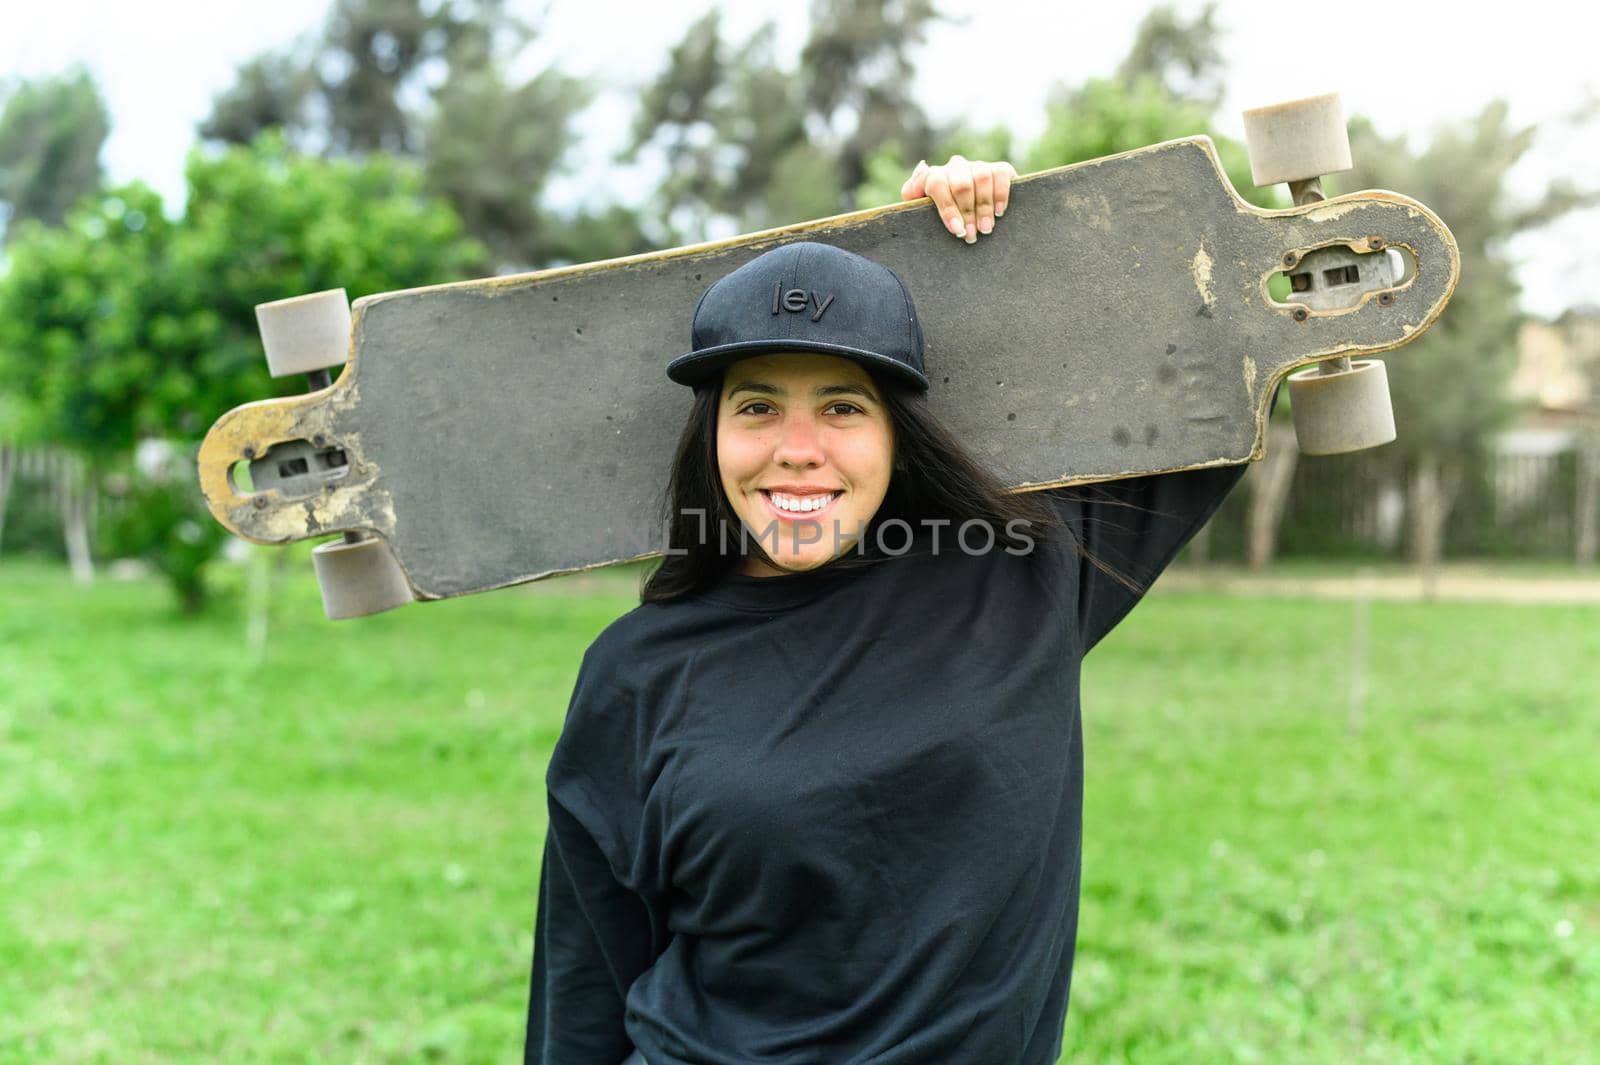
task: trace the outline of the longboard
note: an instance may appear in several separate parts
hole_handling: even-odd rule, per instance
[[[1378,353],[1412,341],[1438,317],[1459,279],[1460,255],[1446,226],[1426,206],[1395,192],[1365,191],[1286,210],[1261,210],[1237,196],[1209,139],[1196,136],[1019,178],[996,232],[972,246],[952,239],[926,201],[888,206],[671,251],[530,273],[367,296],[355,301],[348,362],[332,386],[306,395],[245,404],[221,417],[205,439],[199,457],[200,483],[215,518],[242,538],[271,545],[358,529],[385,540],[416,597],[435,600],[656,555],[666,543],[658,512],[691,392],[665,378],[665,363],[688,348],[691,313],[707,285],[768,249],[800,239],[830,243],[891,266],[909,285],[925,334],[930,406],[976,454],[1021,491],[1259,459],[1275,385],[1294,369],[1334,357]],[[1279,272],[1294,278],[1289,295],[1275,300],[1268,283]]]

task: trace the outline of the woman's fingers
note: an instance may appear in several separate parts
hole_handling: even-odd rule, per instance
[[[902,199],[906,201],[918,199],[926,195],[925,187],[929,168],[927,162],[924,160],[919,162],[902,187]]]
[[[995,210],[994,187],[994,172],[998,167],[982,162],[973,164],[973,175],[977,233],[990,234],[994,228]]]
[[[960,210],[956,207],[946,166],[931,167],[927,176],[925,195],[931,198],[947,229],[953,234],[959,237],[964,236],[965,224]]]
[[[1011,184],[1017,176],[1015,168],[1008,162],[970,161],[956,154],[944,165],[929,166],[925,160],[920,162],[902,186],[902,199],[913,200],[926,196],[931,199],[948,231],[969,243],[974,243],[978,235],[991,233],[1008,206]]]
[[[946,166],[953,205],[961,215],[962,229],[959,234],[969,243],[975,242],[977,235],[977,215],[974,178],[972,165],[963,156],[954,155]],[[943,214],[948,219],[951,213],[946,209]]]
[[[1003,215],[1008,204],[1011,181],[1017,177],[1015,169],[1008,161],[995,164],[993,177],[994,185],[994,212],[996,218]]]

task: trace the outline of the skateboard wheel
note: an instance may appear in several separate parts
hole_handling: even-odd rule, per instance
[[[347,361],[351,335],[351,315],[345,290],[341,288],[260,304],[255,308],[259,331],[262,338],[271,377],[282,377],[342,366]]]
[[[338,540],[319,545],[313,549],[312,559],[322,596],[325,614],[331,621],[374,614],[408,604],[414,597],[402,571],[385,542],[375,537],[358,541]]]
[[[1283,182],[1302,181],[1351,169],[1352,162],[1344,112],[1339,94],[1329,94],[1248,110],[1243,113],[1248,154],[1255,186],[1264,187]]]
[[[1328,455],[1345,453],[1378,446],[1396,440],[1396,433],[1384,362],[1376,360],[1355,360],[1348,371],[1325,373],[1317,366],[1289,375],[1289,385],[1293,420],[1299,449],[1307,455]]]

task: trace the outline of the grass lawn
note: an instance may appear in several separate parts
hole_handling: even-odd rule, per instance
[[[279,589],[268,651],[259,661],[246,649],[240,608],[180,619],[157,582],[103,582],[81,591],[59,569],[5,558],[0,574],[0,1063],[333,1062],[501,1063],[519,1059],[544,816],[542,777],[583,648],[632,601],[627,583],[583,578],[421,606],[353,623],[325,623],[306,566]],[[1064,1060],[1094,1063],[1585,1063],[1600,1057],[1600,607],[1371,603],[1365,707],[1353,716],[1346,683],[1351,605],[1157,592],[1087,659],[1084,684],[1087,755],[1083,908]]]

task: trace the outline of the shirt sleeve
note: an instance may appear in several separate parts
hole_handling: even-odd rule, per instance
[[[563,1065],[574,1062],[616,1065],[634,1049],[624,1025],[628,989],[665,949],[668,935],[664,903],[641,879],[654,843],[640,829],[645,819],[639,764],[640,738],[633,699],[607,679],[613,672],[592,649],[581,668],[563,729],[546,776],[549,819],[541,866],[524,1057],[527,1065]]]
[[[1083,550],[1067,549],[1070,563],[1076,565],[1078,589],[1076,610],[1082,650],[1085,655],[1129,613],[1160,574],[1215,511],[1245,473],[1247,464],[1142,476],[1084,486],[1043,490],[1047,502],[1075,535]]]
[[[642,898],[618,883],[596,842],[569,812],[552,796],[540,878],[525,1054],[525,1065],[559,1065],[570,1062],[619,1063],[634,1049],[624,1027],[626,990],[654,961],[652,914]]]

